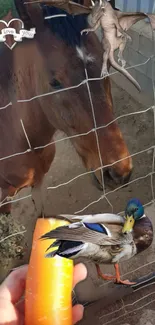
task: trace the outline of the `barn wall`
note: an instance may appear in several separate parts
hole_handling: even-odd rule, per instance
[[[148,12],[152,13],[155,12],[155,1],[153,0],[129,0],[115,0],[115,6],[119,9],[123,11],[139,11]]]

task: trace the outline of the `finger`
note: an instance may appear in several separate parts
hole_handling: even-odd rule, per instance
[[[0,288],[0,298],[6,299],[12,302],[12,303],[16,303],[19,300],[23,293],[25,289],[25,284],[26,276],[28,268],[28,265],[24,265],[23,267],[18,268],[11,272],[1,285]]]
[[[72,315],[73,319],[73,325],[75,324],[83,318],[84,308],[82,305],[77,305],[73,307],[73,317]]]
[[[80,263],[76,265],[75,265],[74,269],[73,280],[73,288],[81,281],[83,281],[87,276],[87,270],[84,264]]]

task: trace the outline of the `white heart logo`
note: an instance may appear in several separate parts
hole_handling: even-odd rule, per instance
[[[13,28],[9,28],[9,27],[12,23],[13,22],[17,21],[19,26],[19,22],[21,26],[21,29],[24,28],[24,24],[21,19],[15,18],[14,18],[12,19],[7,23],[6,21],[0,20],[0,24],[1,23],[7,27],[2,29],[1,28],[0,41],[1,42],[5,41],[4,42],[4,43],[8,48],[12,50],[15,46],[17,43],[18,42],[14,41],[14,33],[12,33],[16,30]],[[7,42],[6,38],[8,36],[12,36],[13,40],[13,43],[11,39],[11,43],[9,38],[9,42]]]

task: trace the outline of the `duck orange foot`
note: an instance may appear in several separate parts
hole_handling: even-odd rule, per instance
[[[115,276],[103,274],[101,271],[101,270],[98,264],[96,264],[96,267],[99,278],[100,276],[103,279],[108,281],[115,280],[114,283],[118,284],[129,285],[133,285],[137,283],[135,282],[131,282],[128,280],[121,280],[120,276],[119,265],[117,264],[114,265],[115,269],[115,274],[116,274]]]

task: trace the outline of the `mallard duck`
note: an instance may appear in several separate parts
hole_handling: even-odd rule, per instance
[[[102,214],[79,216],[69,216],[63,215],[57,217],[67,219],[71,223],[65,226],[59,227],[43,235],[40,239],[58,239],[47,248],[53,250],[45,255],[45,256],[50,258],[56,255],[67,258],[74,259],[81,257],[83,257],[95,262],[97,269],[98,275],[105,280],[115,280],[115,283],[130,285],[135,283],[128,280],[121,280],[119,268],[119,262],[127,260],[146,249],[151,245],[153,238],[153,227],[151,221],[144,213],[144,207],[138,199],[131,199],[128,203],[125,210],[125,216],[123,217],[113,214]],[[99,264],[114,264],[115,270],[115,276],[105,275],[100,270]]]

